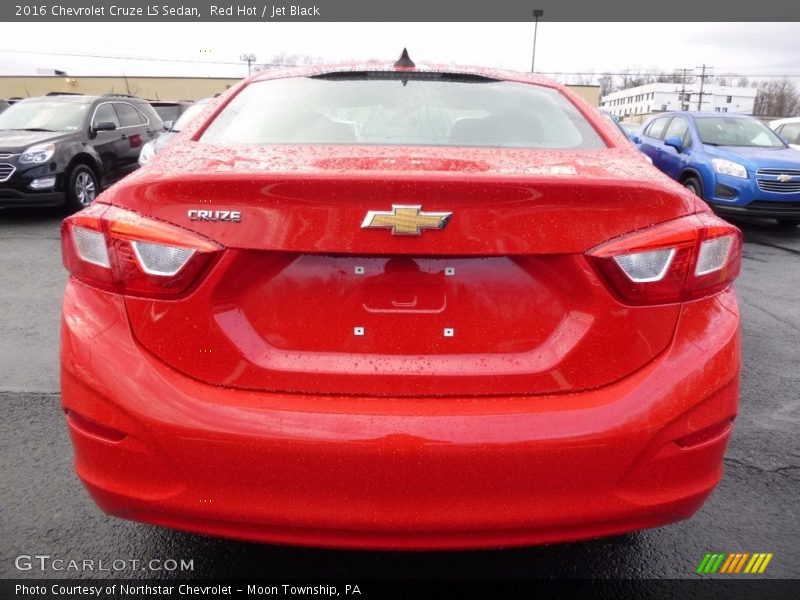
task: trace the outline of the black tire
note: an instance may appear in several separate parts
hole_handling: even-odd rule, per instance
[[[71,170],[67,179],[66,199],[68,208],[73,211],[77,211],[87,207],[93,202],[99,192],[99,183],[96,175],[92,169],[87,166],[82,164],[78,164]]]
[[[703,195],[702,183],[695,177],[687,177],[683,182],[683,186],[689,190],[697,196],[702,199]]]
[[[777,222],[780,227],[791,228],[800,225],[800,219],[786,218],[778,219],[777,218]]]

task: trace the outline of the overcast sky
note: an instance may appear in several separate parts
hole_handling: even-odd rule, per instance
[[[5,27],[0,40],[0,75],[34,74],[37,68],[54,68],[67,71],[71,75],[99,75],[240,76],[246,74],[246,67],[237,63],[243,52],[256,54],[258,62],[266,62],[280,53],[321,57],[325,62],[396,58],[405,45],[414,60],[486,66],[526,71],[530,69],[533,34],[533,23],[283,23],[21,23]],[[753,76],[800,76],[800,23],[554,23],[539,21],[536,55],[536,71],[617,71],[625,68],[670,70],[708,64],[715,74],[733,72]],[[67,53],[115,56],[111,59],[71,56]],[[118,57],[150,57],[158,61],[126,60]]]

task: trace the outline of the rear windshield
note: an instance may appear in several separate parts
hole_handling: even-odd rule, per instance
[[[781,139],[768,127],[758,120],[732,117],[705,117],[695,119],[701,142],[705,144],[723,146],[733,146],[779,148],[786,147]]]
[[[180,116],[181,112],[181,107],[176,105],[165,105],[163,106],[155,106],[153,107],[156,112],[163,122],[170,121],[174,121]]]
[[[345,144],[368,145],[461,146],[535,148],[604,148],[604,142],[571,102],[556,90],[533,85],[477,77],[439,76],[432,74],[381,73],[372,75],[358,74],[270,80],[250,84],[236,96],[204,132],[201,140],[224,144]]]

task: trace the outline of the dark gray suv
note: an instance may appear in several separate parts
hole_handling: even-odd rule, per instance
[[[55,95],[25,99],[18,102],[0,114],[0,207],[23,206],[50,206],[66,204],[75,211],[89,205],[102,188],[112,184],[137,168],[139,153],[143,145],[157,137],[163,130],[162,120],[146,100],[134,97],[113,95],[97,96],[70,95]]]

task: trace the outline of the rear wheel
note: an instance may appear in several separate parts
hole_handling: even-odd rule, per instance
[[[99,185],[97,177],[92,169],[85,165],[79,164],[73,168],[68,177],[67,190],[67,204],[70,209],[76,211],[87,207],[93,202],[99,191]]]
[[[683,181],[683,186],[689,190],[697,196],[701,198],[703,197],[702,186],[700,180],[695,177],[689,177]]]
[[[778,225],[781,227],[791,228],[800,225],[800,219],[794,219],[791,218],[787,219],[777,219]]]

